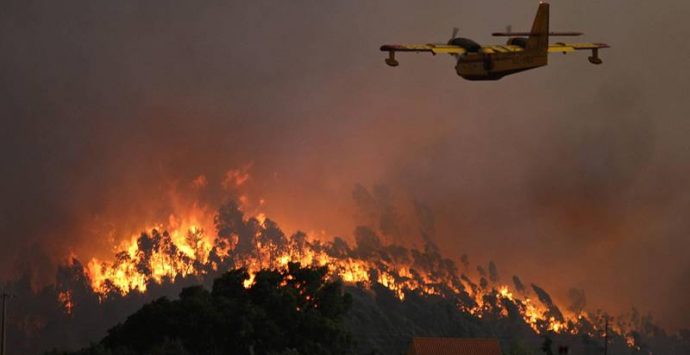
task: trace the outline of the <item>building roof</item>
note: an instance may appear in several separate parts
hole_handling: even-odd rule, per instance
[[[407,355],[502,355],[498,339],[459,338],[442,338],[414,337]]]

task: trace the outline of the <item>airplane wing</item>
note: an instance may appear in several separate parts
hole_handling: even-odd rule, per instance
[[[441,54],[461,55],[467,51],[462,47],[453,45],[441,44],[424,44],[422,45],[385,45],[381,46],[380,50],[389,53],[389,57],[384,61],[390,66],[395,67],[399,65],[399,63],[395,57],[396,52],[426,52],[434,54],[432,55]]]
[[[575,51],[580,50],[592,50],[592,55],[588,59],[592,64],[599,65],[603,63],[599,56],[599,49],[610,48],[610,46],[606,44],[602,43],[564,43],[560,42],[558,43],[550,44],[548,48],[548,53],[559,52],[564,54]]]
[[[558,43],[550,44],[547,52],[553,53],[558,52],[565,53],[572,52],[578,50],[592,50],[606,48],[610,48],[610,46],[606,44],[602,43]]]
[[[395,52],[428,52],[434,54],[463,54],[467,51],[465,49],[459,46],[450,45],[442,44],[424,44],[422,45],[385,45],[381,46],[380,50],[386,52],[394,53]]]

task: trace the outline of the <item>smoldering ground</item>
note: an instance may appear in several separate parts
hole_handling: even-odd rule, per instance
[[[351,2],[173,2],[168,3],[7,1],[0,12],[0,64],[2,128],[0,132],[2,268],[5,279],[29,269],[45,281],[54,275],[54,266],[74,249],[81,255],[110,249],[109,241],[91,228],[96,220],[125,231],[133,219],[158,215],[166,201],[160,197],[169,184],[191,180],[199,174],[220,175],[228,168],[253,162],[252,175],[266,199],[268,212],[291,227],[350,236],[354,227],[351,194],[355,183],[384,185],[420,200],[434,212],[439,245],[455,254],[495,260],[527,280],[536,280],[554,290],[554,297],[566,297],[570,288],[586,289],[588,305],[618,311],[635,306],[654,313],[668,327],[688,326],[690,307],[684,294],[689,283],[688,193],[687,106],[688,76],[686,39],[690,31],[682,16],[690,6],[678,0],[661,5],[640,1],[570,1],[552,4],[552,28],[587,32],[587,40],[609,42],[614,48],[603,53],[604,67],[589,66],[584,55],[552,56],[551,66],[493,83],[467,83],[454,76],[451,59],[407,55],[398,69],[386,68],[377,47],[384,42],[446,41],[455,25],[463,35],[487,43],[489,33],[511,23],[516,30],[530,25],[536,5],[527,0],[483,3],[446,1],[430,4],[407,1]],[[660,55],[658,47],[672,42],[674,51]]]

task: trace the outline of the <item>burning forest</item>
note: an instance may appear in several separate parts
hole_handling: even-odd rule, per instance
[[[386,70],[378,48],[397,39],[442,39],[459,23],[463,38],[492,34],[497,28],[485,16],[528,24],[534,19],[534,7],[526,2],[412,1],[154,1],[4,1],[0,17],[0,87],[0,166],[0,290],[7,307],[7,355],[78,351],[101,339],[147,305],[184,302],[194,286],[200,295],[212,294],[214,280],[246,269],[241,292],[251,294],[265,271],[288,278],[291,265],[324,271],[324,282],[340,283],[353,302],[343,317],[355,354],[403,353],[412,336],[498,338],[505,354],[540,354],[550,341],[553,350],[566,346],[575,354],[690,354],[690,218],[689,81],[683,74],[687,65],[690,1],[663,7],[652,1],[567,1],[552,8],[554,31],[579,30],[610,45],[607,65],[594,68],[576,57],[564,57],[538,70],[486,84],[458,80],[451,64],[426,56],[409,57],[405,71]],[[640,50],[641,44],[676,40],[674,52],[660,67],[654,50]]]
[[[546,337],[568,346],[578,353],[595,354],[601,349],[605,338],[611,353],[670,354],[688,351],[688,334],[668,335],[648,318],[636,312],[614,317],[601,310],[586,310],[583,291],[571,290],[571,305],[558,305],[545,289],[535,284],[523,282],[519,276],[501,277],[496,263],[473,266],[465,254],[458,262],[444,256],[434,242],[433,227],[422,212],[419,216],[419,236],[422,246],[418,248],[383,242],[376,228],[369,226],[356,227],[351,243],[342,237],[324,238],[299,231],[288,236],[278,224],[261,211],[263,199],[253,204],[246,195],[236,193],[215,211],[195,201],[168,217],[167,221],[149,226],[115,246],[113,256],[108,259],[91,258],[83,260],[73,254],[58,270],[55,284],[35,291],[27,277],[8,284],[8,289],[17,296],[12,302],[10,345],[24,353],[34,353],[52,348],[79,347],[102,337],[106,329],[143,304],[158,297],[173,295],[183,287],[199,283],[206,284],[230,270],[243,269],[247,271],[244,288],[252,287],[255,275],[263,270],[287,270],[290,265],[325,268],[327,280],[341,281],[354,299],[354,306],[347,319],[359,353],[381,350],[385,353],[402,352],[412,335],[452,336],[490,336],[500,338],[505,352],[510,353],[517,348],[536,349]],[[228,175],[232,190],[241,187],[250,176],[232,170]],[[196,184],[205,183],[205,178],[197,178]]]

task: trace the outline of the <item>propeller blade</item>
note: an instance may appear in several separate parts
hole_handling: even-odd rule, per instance
[[[456,38],[458,33],[459,33],[459,29],[458,27],[454,27],[453,30],[451,38],[451,40]]]

